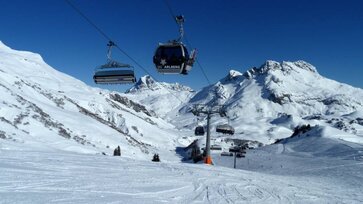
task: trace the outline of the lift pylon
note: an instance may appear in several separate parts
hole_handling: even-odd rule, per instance
[[[198,116],[199,116],[202,114],[206,114],[207,116],[207,128],[206,126],[207,132],[206,143],[205,154],[204,163],[207,164],[212,165],[213,163],[210,153],[210,119],[212,114],[218,114],[222,117],[225,117],[226,115],[226,111],[224,106],[218,106],[210,107],[203,104],[195,104],[191,112],[195,115]]]

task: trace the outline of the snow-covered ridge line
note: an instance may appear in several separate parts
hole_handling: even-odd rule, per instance
[[[135,83],[136,84],[125,92],[126,93],[135,93],[135,92],[148,90],[155,91],[168,91],[165,89],[169,89],[169,91],[188,91],[193,92],[193,90],[189,87],[176,83],[171,84],[163,82],[158,82],[154,80],[151,76],[147,75],[146,75],[142,77]]]
[[[196,120],[192,120],[193,116],[190,112],[190,104],[225,105],[229,116],[229,120],[223,119],[214,119],[214,125],[228,122],[235,127],[237,135],[235,137],[243,139],[254,140],[267,144],[274,143],[276,140],[290,136],[296,126],[306,124],[338,127],[333,123],[329,122],[331,118],[341,119],[342,115],[357,112],[361,113],[363,109],[363,90],[321,76],[313,65],[301,60],[294,62],[278,62],[269,60],[258,68],[252,68],[245,72],[242,76],[233,69],[224,78],[210,86],[204,88],[198,92],[191,98],[187,104],[180,108],[180,115],[173,119],[174,124],[178,124],[178,121],[184,121],[188,124],[182,124],[186,127],[196,127]],[[350,134],[352,133],[360,137],[363,132],[354,130],[363,128],[359,126],[354,125],[349,128],[343,130]],[[292,117],[281,118],[281,115],[288,115]],[[310,119],[315,117],[319,116],[320,119]],[[349,122],[343,118],[344,123]],[[273,121],[281,121],[277,123]]]
[[[250,78],[254,75],[259,74],[265,74],[272,71],[280,71],[285,74],[289,74],[291,72],[299,72],[299,70],[304,70],[318,74],[317,70],[314,66],[309,63],[302,60],[299,60],[294,62],[284,61],[280,63],[280,62],[275,61],[271,60],[267,60],[265,63],[258,68],[254,67],[246,71],[243,75],[248,78]]]

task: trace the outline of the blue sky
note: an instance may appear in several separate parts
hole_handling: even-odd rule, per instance
[[[184,14],[186,19],[185,26],[186,35],[191,45],[198,50],[198,58],[211,82],[213,83],[225,76],[231,68],[242,72],[251,67],[263,64],[266,60],[287,61],[304,60],[316,66],[320,74],[326,77],[358,87],[363,88],[363,69],[362,65],[363,55],[363,1],[357,0],[334,1],[322,0],[205,0],[198,1],[188,0],[180,1],[168,0],[175,14]],[[94,68],[106,62],[106,48],[107,40],[101,35],[82,18],[63,0],[0,0],[0,40],[12,48],[40,53],[48,64],[95,87],[92,79]],[[150,72],[158,81],[175,82],[190,86],[197,90],[208,85],[199,67],[195,66],[188,76],[162,75],[157,73],[152,62],[152,56],[157,44],[177,37],[178,29],[171,17],[164,0],[72,0],[73,3],[124,50]],[[114,50],[113,58],[121,62],[133,64],[129,59],[118,51]],[[123,91],[132,85],[102,86],[114,90]],[[142,69],[136,67],[136,76],[140,77],[146,74]]]

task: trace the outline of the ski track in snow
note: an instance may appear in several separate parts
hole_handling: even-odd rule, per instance
[[[339,183],[340,180],[335,178],[327,179],[316,177],[325,170],[324,168],[307,170],[316,173],[302,175],[302,170],[298,176],[286,174],[282,175],[276,175],[243,170],[237,170],[223,167],[181,163],[155,163],[148,161],[139,161],[126,158],[60,152],[15,151],[3,149],[1,153],[0,172],[0,203],[309,203],[324,203],[328,201],[334,203],[353,203],[363,201],[361,193],[362,186],[351,186]],[[362,163],[350,164],[354,171],[360,171]]]

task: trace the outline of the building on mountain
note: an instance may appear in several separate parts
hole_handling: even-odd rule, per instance
[[[185,153],[186,151],[187,158],[188,160],[192,159],[195,163],[202,160],[203,158],[202,150],[201,149],[198,143],[199,142],[198,138],[191,143],[191,144],[184,148]]]

